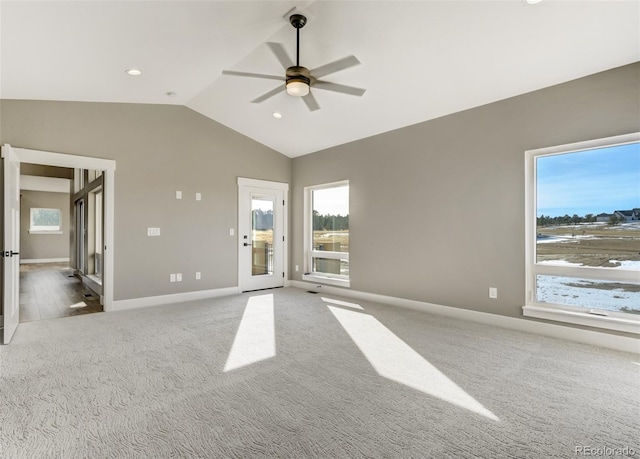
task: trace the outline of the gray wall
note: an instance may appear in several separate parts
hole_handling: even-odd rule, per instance
[[[70,243],[69,235],[70,215],[70,194],[22,190],[20,205],[20,256],[21,260],[37,259],[68,258]],[[29,234],[31,208],[55,208],[61,210],[61,218],[62,234]]]
[[[525,267],[524,154],[526,150],[629,133],[640,130],[640,64],[634,64],[556,86],[293,159],[292,245],[290,266],[303,265],[303,187],[346,179],[350,179],[350,271],[351,289],[521,318],[525,297]],[[498,288],[498,299],[488,299],[489,286]],[[292,277],[301,280],[301,270]]]
[[[115,300],[130,299],[184,292],[237,286],[237,237],[229,237],[229,228],[237,228],[237,176],[291,183],[291,165],[290,159],[218,123],[181,106],[3,100],[0,104],[0,142],[19,147],[116,160],[115,187]],[[184,281],[180,283],[169,283],[169,273],[182,272]],[[161,227],[161,237],[146,237],[147,227]],[[184,199],[175,200],[175,190],[182,190]],[[195,202],[195,192],[202,192],[202,201]],[[202,272],[202,280],[195,281],[195,271]]]
[[[237,176],[287,182],[293,178],[292,192],[290,266],[303,265],[303,187],[346,179],[351,182],[351,289],[516,317],[520,317],[525,294],[524,235],[524,150],[628,133],[640,130],[640,64],[635,64],[291,160],[239,134],[184,107],[166,106],[4,100],[0,105],[0,141],[14,146],[117,160],[115,231],[115,300],[237,286],[237,238],[228,236],[228,228],[237,226]],[[162,227],[161,238],[146,237],[146,227]],[[171,272],[183,272],[184,282],[171,284],[167,281]],[[499,287],[499,299],[488,299],[488,286]],[[188,198],[196,192],[204,193],[202,203]],[[175,201],[175,191],[182,190],[186,199]],[[203,273],[202,281],[193,280],[195,270]],[[301,272],[291,274],[299,281]]]

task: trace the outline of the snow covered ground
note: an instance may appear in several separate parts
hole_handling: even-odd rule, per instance
[[[591,280],[578,278],[541,275],[537,277],[537,301],[613,311],[619,311],[624,308],[640,311],[640,291],[635,291],[640,283],[640,261],[634,260],[613,260],[609,262],[614,266],[606,269],[621,269],[638,271],[638,278],[637,283],[627,285],[626,289],[617,287],[624,286],[618,282]],[[632,230],[637,232],[640,228],[640,222],[627,222],[613,227],[605,223],[596,223],[558,226],[553,229],[566,229],[566,233],[551,235],[538,234],[537,244],[558,243],[575,243],[581,240],[598,239],[602,237],[598,235],[580,234],[585,230],[593,229],[606,230],[609,234],[605,239],[619,239],[627,235]],[[560,266],[585,266],[581,263],[570,262],[563,259],[549,260],[537,262],[541,264]]]
[[[615,282],[598,281],[576,278],[540,275],[538,277],[537,300],[543,302],[600,309],[612,311],[619,311],[624,308],[640,310],[640,292],[634,292],[626,291],[621,288],[612,288],[612,284],[619,284]]]

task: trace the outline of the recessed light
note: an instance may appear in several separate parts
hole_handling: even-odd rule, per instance
[[[273,117],[277,119],[281,119],[282,118],[282,114],[278,112],[274,112],[272,115]]]
[[[131,76],[139,76],[143,73],[138,69],[132,68],[126,70],[126,73]]]
[[[534,5],[542,2],[544,0],[525,0],[527,4]]]

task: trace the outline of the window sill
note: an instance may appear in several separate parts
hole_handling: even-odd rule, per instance
[[[636,334],[640,334],[640,321],[634,318],[628,319],[616,316],[604,316],[593,314],[586,312],[571,311],[550,306],[533,304],[522,307],[524,317],[530,317],[568,323],[612,330]]]
[[[63,234],[63,231],[44,231],[32,230],[28,230],[29,234],[43,234],[58,235]]]
[[[331,285],[348,288],[350,287],[350,280],[323,276],[319,274],[304,274],[302,277],[303,280]]]

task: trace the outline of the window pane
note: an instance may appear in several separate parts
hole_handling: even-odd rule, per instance
[[[631,144],[536,158],[537,225],[536,262],[541,263],[563,264],[569,266],[583,266],[640,270],[640,179],[640,143]]]
[[[313,231],[313,249],[320,251],[349,252],[349,186],[340,186],[331,188],[316,190],[312,191]]]
[[[609,311],[624,312],[635,314],[640,314],[640,283],[627,283],[595,280],[556,276],[538,275],[536,279],[537,286],[536,293],[538,302],[542,302],[583,307]]]
[[[50,231],[60,231],[60,209],[54,209],[32,208],[30,212],[31,220],[31,230]]]
[[[331,274],[343,276],[349,276],[349,260],[320,258],[314,257],[312,270],[314,272],[326,274]]]
[[[274,211],[274,201],[270,198],[252,197],[252,238],[251,242],[252,246],[252,275],[256,276],[273,274],[273,245],[274,227],[273,223]]]

